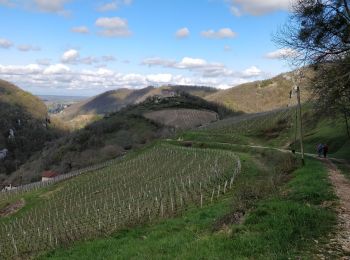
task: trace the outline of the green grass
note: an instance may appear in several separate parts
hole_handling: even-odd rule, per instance
[[[350,164],[346,164],[341,162],[335,162],[335,163],[337,167],[342,173],[343,174],[350,180]]]
[[[322,119],[312,128],[306,129],[305,142],[305,150],[308,152],[316,153],[316,148],[317,144],[322,143],[326,143],[329,147],[329,151],[330,155],[339,158],[350,159],[350,140],[346,133],[345,124],[344,120],[341,118],[334,117],[336,118],[328,118]]]
[[[185,212],[182,216],[157,223],[124,230],[107,238],[78,243],[73,247],[67,249],[63,248],[49,253],[39,259],[174,259],[283,259],[300,257],[305,258],[311,257],[309,247],[313,245],[312,239],[320,239],[328,234],[335,222],[335,213],[330,209],[321,207],[322,202],[335,199],[326,176],[328,174],[320,162],[313,160],[307,160],[306,167],[296,170],[293,174],[293,179],[281,188],[260,200],[250,197],[252,204],[242,224],[235,224],[227,220],[236,212],[235,201],[232,197],[237,198],[237,193],[246,194],[246,188],[250,186],[242,183],[255,184],[258,176],[263,176],[262,180],[266,180],[266,177],[252,161],[251,156],[245,155],[245,174],[240,177],[236,187],[241,187],[238,191],[234,192],[213,204],[208,205],[200,209],[195,209]]]
[[[300,151],[298,135],[295,144],[295,129],[292,125],[295,118],[295,110],[291,109],[257,115],[247,115],[245,119],[239,121],[239,117],[223,120],[196,131],[188,131],[179,135],[178,138],[189,141],[206,142],[216,142],[236,144],[259,145],[270,147],[280,147],[290,149],[295,146],[296,151]],[[347,135],[344,119],[339,115],[334,115],[332,118],[327,116],[317,117],[311,105],[309,104],[304,106],[303,110],[304,136],[304,150],[308,153],[316,153],[316,148],[319,143],[323,143],[329,145],[329,156],[346,159],[350,159],[350,139]]]

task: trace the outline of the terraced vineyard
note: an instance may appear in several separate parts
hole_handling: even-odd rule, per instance
[[[202,128],[202,130],[212,133],[239,134],[248,134],[257,130],[261,130],[269,128],[277,125],[281,121],[290,120],[295,113],[295,107],[290,107],[292,108],[280,109],[272,111],[253,114],[244,115],[230,118],[218,121]]]
[[[161,144],[148,149],[137,155],[132,156],[103,169],[95,171],[55,185],[41,192],[37,191],[31,195],[35,197],[33,205],[28,205],[15,215],[4,219],[0,222],[0,259],[10,259],[16,257],[25,258],[32,255],[64,245],[68,245],[74,241],[92,238],[97,236],[106,235],[131,225],[150,221],[174,215],[189,207],[195,206],[199,207],[214,200],[230,188],[236,176],[241,170],[240,159],[233,153],[228,151],[190,148]]]
[[[164,109],[164,110],[148,112],[144,114],[145,117],[152,120],[165,125],[174,127],[178,129],[184,130],[193,128],[204,125],[208,125],[210,123],[218,120],[218,114],[214,112],[210,111],[201,110],[193,109]]]

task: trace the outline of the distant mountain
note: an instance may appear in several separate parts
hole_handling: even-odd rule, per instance
[[[45,142],[52,140],[60,135],[60,131],[56,131],[49,123],[46,128],[47,113],[47,109],[44,103],[38,98],[29,93],[22,90],[9,82],[0,79],[0,150],[4,149],[8,150],[7,156],[0,161],[0,182],[14,171],[32,155],[37,151],[41,150]]]
[[[186,92],[194,96],[205,97],[218,91],[214,88],[194,86],[183,86],[179,85],[177,86],[165,86],[157,88],[151,86],[146,88],[136,90],[124,88],[108,91],[99,95],[74,104],[64,110],[60,117],[66,120],[71,120],[78,116],[95,114],[93,115],[101,115],[118,111],[126,106],[140,103],[147,99],[148,97],[155,96],[167,97],[179,92]]]
[[[222,104],[232,110],[247,113],[263,112],[285,107],[290,105],[289,95],[293,85],[292,78],[295,72],[289,72],[277,76],[270,79],[243,84],[226,90],[221,90],[209,87],[195,86],[165,86],[157,88],[151,87],[136,90],[124,88],[110,91],[104,93],[86,100],[76,103],[65,109],[59,116],[66,121],[72,120],[79,121],[81,116],[85,120],[93,115],[103,115],[108,113],[115,112],[129,105],[137,104],[152,96],[159,96],[164,97],[171,96],[175,93],[183,92],[203,98],[208,101]],[[308,91],[302,87],[302,99],[305,100],[309,95]],[[302,81],[306,84],[309,80],[305,79]],[[309,73],[306,69],[304,73]]]
[[[292,77],[294,72],[281,74],[270,79],[243,84],[226,90],[222,90],[205,97],[206,100],[222,104],[233,110],[248,113],[252,113],[268,111],[289,106],[291,101],[289,97],[293,84]],[[304,88],[307,83],[307,78],[304,78],[302,82],[302,99],[305,100],[309,95],[308,90]]]
[[[47,103],[72,103],[80,101],[87,99],[87,97],[83,96],[69,96],[51,95],[35,95],[38,97],[44,102]]]

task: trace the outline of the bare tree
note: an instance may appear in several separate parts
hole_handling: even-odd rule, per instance
[[[308,66],[314,69],[313,78],[311,81],[311,88],[317,100],[317,107],[324,111],[337,111],[343,113],[346,123],[348,136],[350,137],[348,120],[350,116],[350,0],[298,0],[294,6],[290,19],[286,25],[274,39],[281,46],[295,50],[298,54],[293,61],[300,66]]]

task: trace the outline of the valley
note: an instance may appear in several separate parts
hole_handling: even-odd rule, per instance
[[[164,253],[161,246],[155,245],[155,240],[165,244],[174,243],[165,254],[169,257],[181,254],[184,258],[193,257],[193,251],[179,246],[186,242],[200,248],[200,254],[219,255],[223,244],[227,247],[222,253],[227,255],[247,257],[258,254],[269,259],[273,255],[296,257],[317,240],[331,232],[336,215],[331,207],[323,208],[319,206],[335,199],[326,177],[327,172],[319,161],[307,157],[306,167],[301,168],[300,157],[288,151],[299,148],[295,123],[295,105],[266,112],[244,114],[221,108],[218,104],[208,102],[198,97],[181,93],[168,97],[153,96],[140,103],[123,108],[118,112],[104,114],[102,118],[58,140],[44,151],[39,159],[47,162],[51,170],[56,163],[67,167],[69,161],[74,169],[67,168],[66,172],[82,169],[87,166],[108,161],[102,168],[92,168],[76,176],[36,188],[0,193],[0,208],[8,208],[23,201],[20,207],[0,219],[0,233],[2,246],[1,255],[4,259],[15,257],[26,258],[39,257],[39,259],[72,257],[76,254],[85,259],[94,259],[96,250],[102,258],[113,258],[116,249],[127,259],[141,254],[149,257]],[[329,144],[332,157],[347,159],[350,151],[344,123],[340,118],[316,117],[311,104],[304,105],[303,116],[305,127],[305,151],[314,155],[316,144],[321,140]],[[282,226],[269,226],[269,221],[277,216],[282,219],[291,216],[289,212],[304,212],[295,216],[295,222],[304,221],[303,225],[291,223],[287,230],[282,230]],[[21,176],[26,175],[29,167],[43,165],[36,159],[20,168]],[[156,232],[169,232],[173,232],[160,240]],[[269,234],[276,239],[268,245],[264,242]],[[100,157],[108,146],[110,157]],[[80,152],[82,162],[77,168],[77,156]],[[62,157],[49,161],[51,156],[57,156],[58,150]],[[252,252],[249,243],[255,244],[258,248]],[[34,171],[40,172],[46,168],[30,168]],[[140,245],[133,249],[129,248],[131,244]],[[302,256],[316,253],[305,251]],[[332,134],[326,134],[328,128],[332,128]],[[199,236],[201,240],[193,240],[192,236]],[[201,223],[193,230],[194,223]],[[314,189],[302,189],[315,185]],[[302,236],[305,242],[299,242]]]
[[[350,0],[204,0],[200,1],[128,0],[0,0],[0,155],[0,260],[114,260],[145,259],[232,260],[350,259]]]

